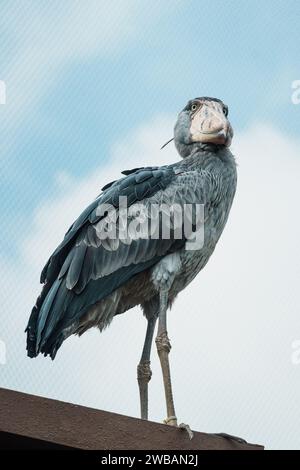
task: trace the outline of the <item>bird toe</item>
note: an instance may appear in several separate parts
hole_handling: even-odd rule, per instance
[[[188,424],[182,423],[180,425],[179,423],[179,428],[186,431],[188,434],[190,440],[193,439],[194,435],[193,432]]]

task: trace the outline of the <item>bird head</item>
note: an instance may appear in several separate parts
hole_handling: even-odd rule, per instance
[[[209,147],[212,150],[216,150],[221,147],[229,147],[233,136],[233,130],[228,118],[228,108],[220,99],[205,97],[201,97],[189,101],[185,107],[179,114],[174,130],[174,139],[176,147],[182,157],[188,156],[194,147],[199,147],[205,149]]]

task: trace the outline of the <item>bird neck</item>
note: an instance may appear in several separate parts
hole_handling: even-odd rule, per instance
[[[224,146],[211,144],[198,144],[192,144],[189,146],[190,150],[189,154],[186,154],[181,163],[181,165],[190,169],[195,169],[199,168],[204,169],[212,168],[217,169],[218,167],[222,168],[223,164],[231,166],[235,168],[236,165],[234,157],[228,148]]]
[[[176,139],[175,140],[175,145],[178,152],[180,156],[184,159],[192,155],[192,154],[199,153],[209,152],[215,154],[219,152],[221,150],[225,148],[224,145],[220,145],[209,143],[194,142],[188,143],[181,142]]]

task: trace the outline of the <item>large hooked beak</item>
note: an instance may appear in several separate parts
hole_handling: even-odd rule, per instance
[[[212,103],[202,103],[199,109],[196,111],[191,120],[190,133],[192,142],[210,143],[222,145],[229,147],[231,143],[233,135],[233,130],[229,121],[225,115],[221,104]]]

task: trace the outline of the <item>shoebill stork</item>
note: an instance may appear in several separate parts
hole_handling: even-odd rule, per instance
[[[81,335],[91,327],[97,327],[101,331],[110,324],[115,315],[125,312],[135,306],[140,305],[147,320],[147,327],[144,345],[137,371],[142,419],[148,419],[148,383],[151,377],[150,356],[152,342],[157,321],[156,345],[161,365],[165,392],[167,415],[165,423],[177,426],[171,383],[169,362],[170,342],[167,332],[167,311],[179,292],[189,284],[206,264],[213,252],[226,223],[236,189],[236,164],[229,147],[234,133],[228,119],[228,108],[220,99],[202,97],[191,100],[179,114],[174,130],[174,141],[181,160],[170,165],[137,168],[121,172],[126,176],[103,187],[100,195],[94,200],[71,226],[61,243],[51,256],[41,274],[42,291],[32,311],[27,328],[27,352],[29,357],[34,357],[41,353],[54,359],[58,350],[66,338],[73,334]],[[175,204],[183,209],[189,204],[204,206],[204,218],[202,224],[204,236],[203,243],[196,249],[188,249],[188,244],[194,231],[175,236],[173,226],[169,237],[163,237],[160,229],[157,237],[139,236],[132,230],[128,230],[127,238],[120,238],[120,227],[113,237],[101,237],[112,220],[110,207],[114,208],[117,220],[121,219],[121,198],[126,198],[128,209],[125,222],[135,222],[143,208],[148,218],[151,205],[171,207]],[[129,211],[136,203],[140,211]],[[191,226],[195,228],[195,218],[193,214]]]

